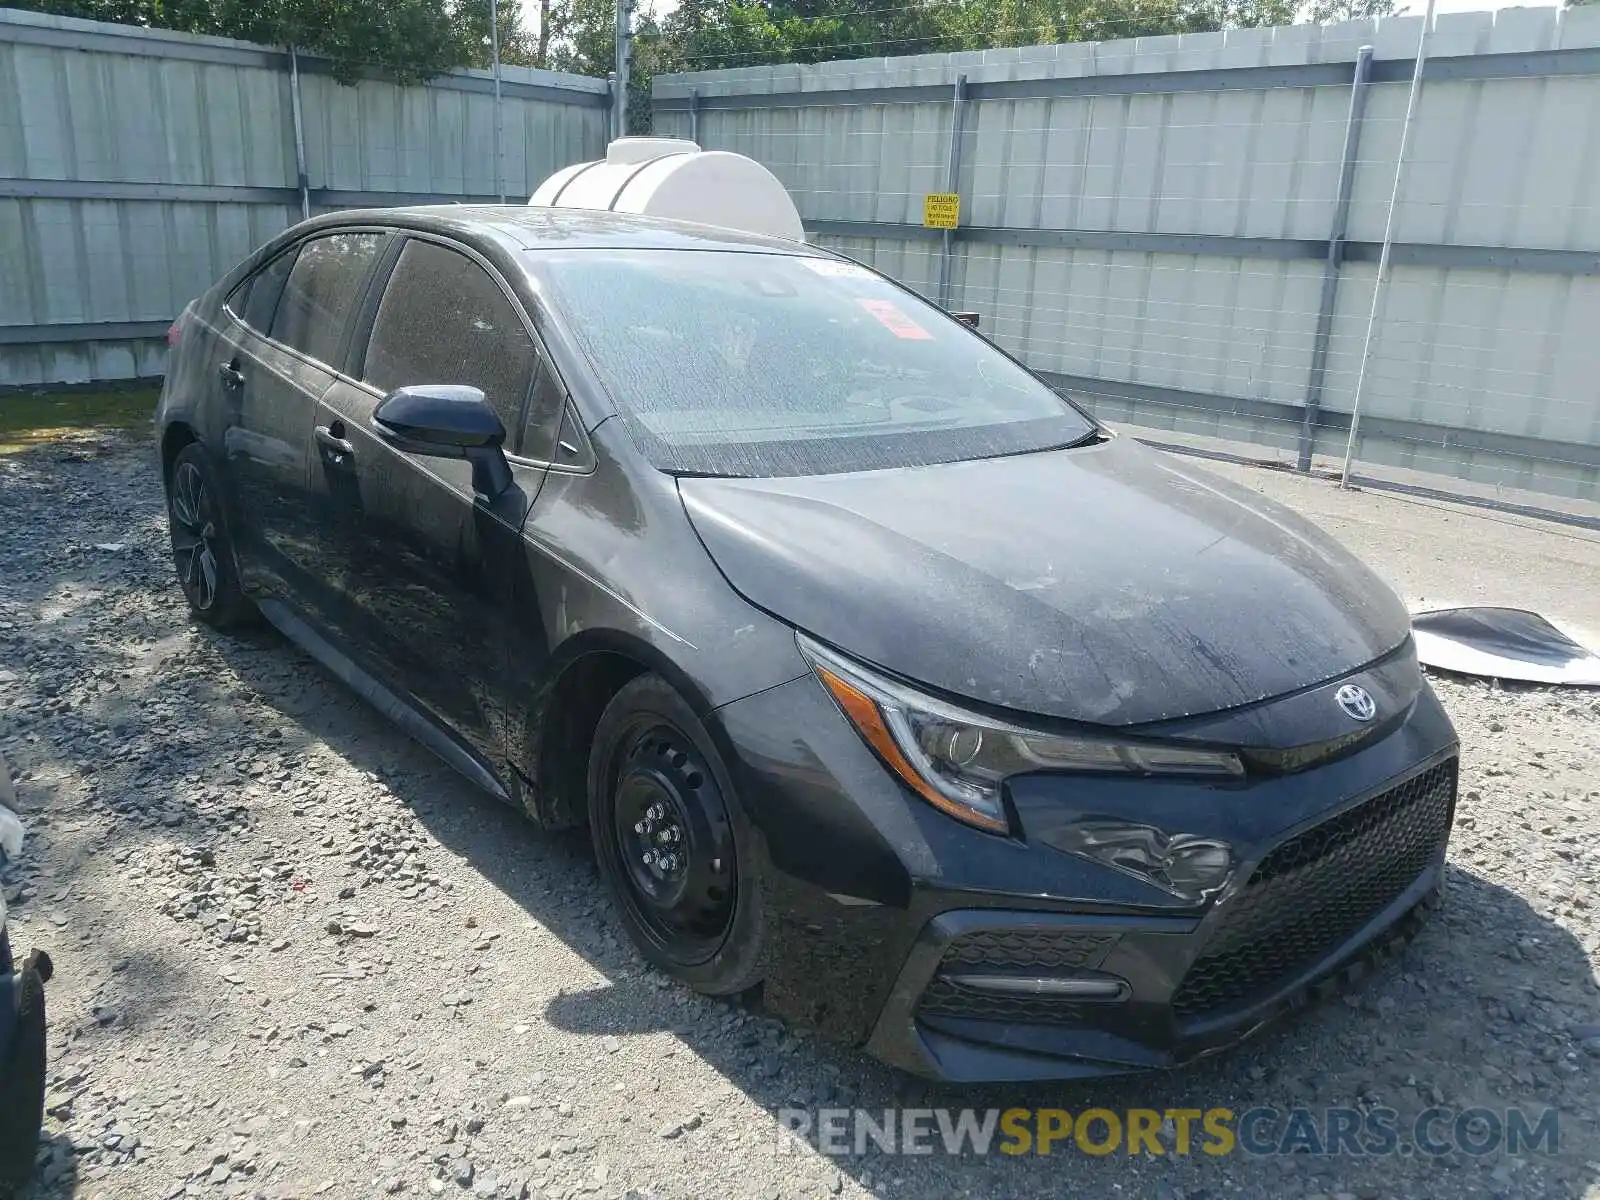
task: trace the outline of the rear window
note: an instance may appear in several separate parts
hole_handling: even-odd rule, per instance
[[[769,254],[672,250],[577,250],[539,253],[533,266],[647,457],[661,470],[716,475],[789,475],[918,465],[1049,449],[1078,442],[1094,432],[1093,422],[991,344],[941,311],[859,265],[831,259]]]

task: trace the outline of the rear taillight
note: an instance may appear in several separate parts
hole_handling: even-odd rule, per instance
[[[178,347],[182,337],[182,317],[171,324],[166,333],[166,342],[170,350]]]

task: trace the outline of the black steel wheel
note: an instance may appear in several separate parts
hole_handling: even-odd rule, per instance
[[[619,860],[629,885],[624,897],[658,946],[675,960],[696,964],[712,956],[725,938],[731,921],[736,881],[732,829],[721,793],[692,740],[670,724],[652,723],[647,713],[631,724],[621,747],[612,803],[613,828]]]
[[[253,615],[253,607],[241,591],[221,497],[207,453],[198,443],[185,447],[173,462],[167,485],[170,537],[178,581],[193,613],[199,619],[220,628],[241,623]]]
[[[664,680],[647,674],[629,683],[617,694],[599,721],[590,762],[590,817],[597,858],[625,927],[646,957],[663,969],[703,991],[721,994],[745,990],[759,980],[762,938],[759,873],[741,844],[736,810],[726,774],[699,721]]]

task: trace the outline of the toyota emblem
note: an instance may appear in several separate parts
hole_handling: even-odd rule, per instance
[[[1376,714],[1377,706],[1375,701],[1368,691],[1359,685],[1347,684],[1338,689],[1335,696],[1336,701],[1345,714],[1354,720],[1363,722],[1370,721]]]

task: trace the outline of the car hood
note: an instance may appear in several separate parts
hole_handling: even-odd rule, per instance
[[[1176,458],[1119,437],[1096,446],[943,465],[824,476],[749,479],[682,478],[678,485],[691,522],[729,583],[750,602],[858,658],[946,693],[1013,710],[1117,727],[1163,721],[1249,704],[1349,673],[1398,646],[1409,635],[1408,613],[1390,588],[1331,538],[1282,506]]]

